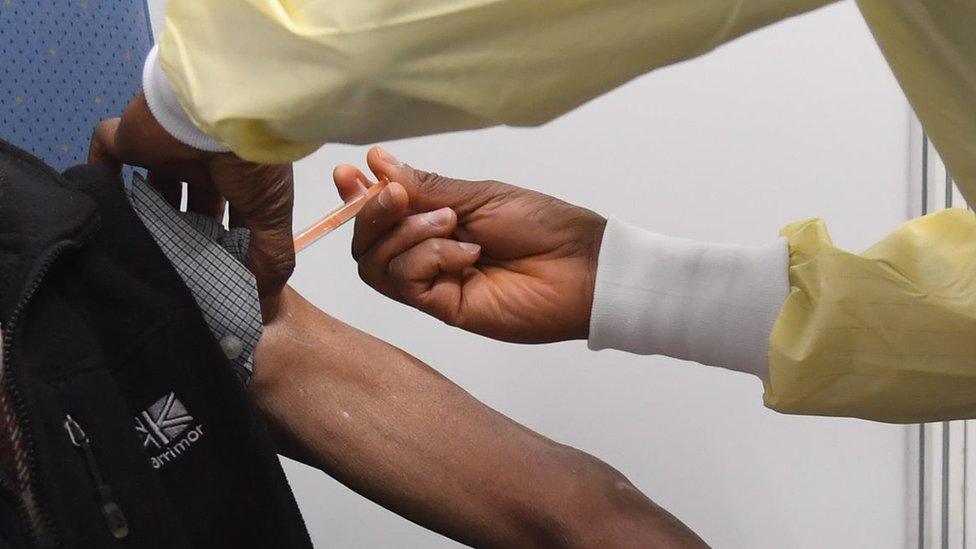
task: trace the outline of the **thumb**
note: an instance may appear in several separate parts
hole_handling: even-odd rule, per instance
[[[367,154],[367,162],[370,168],[380,181],[384,176],[392,182],[397,182],[403,184],[410,184],[414,178],[414,170],[406,164],[399,161],[391,153],[380,147],[372,147]]]
[[[454,179],[416,169],[399,161],[387,151],[379,147],[373,147],[367,155],[367,163],[378,179],[386,178],[403,186],[409,198],[409,209],[415,212],[432,211],[449,206],[460,214],[475,208],[480,192],[486,183]]]
[[[121,171],[122,165],[119,155],[116,138],[120,122],[120,118],[114,118],[101,121],[95,128],[91,138],[88,155],[88,163],[103,165],[109,167],[114,170]]]

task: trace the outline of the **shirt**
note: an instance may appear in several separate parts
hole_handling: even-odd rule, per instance
[[[150,109],[165,128],[183,142],[208,150],[231,150],[252,161],[279,162],[297,159],[327,142],[361,143],[502,124],[526,126],[541,124],[648,71],[704,53],[749,31],[827,4],[830,0],[263,0],[171,0],[158,52],[148,57],[143,81]],[[765,382],[765,404],[782,412],[862,417],[881,421],[906,422],[976,417],[976,219],[970,212],[952,211],[909,222],[860,256],[834,248],[821,221],[801,221],[784,229],[781,240],[759,247],[725,247],[658,236],[614,220],[608,228],[600,255],[590,338],[590,347],[665,354],[755,373]],[[976,3],[970,0],[858,0],[857,4],[923,124],[966,198],[976,202]],[[676,263],[658,270],[662,256]]]
[[[218,341],[240,380],[247,386],[253,376],[253,354],[263,330],[256,280],[247,268],[250,231],[242,227],[224,228],[217,220],[193,213],[181,213],[175,209],[144,180],[140,174],[135,173],[128,196],[134,210],[187,287],[201,311],[211,333]]]

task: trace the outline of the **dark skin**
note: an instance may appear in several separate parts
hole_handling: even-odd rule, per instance
[[[414,357],[330,317],[283,284],[293,265],[293,253],[279,253],[285,232],[275,229],[288,219],[287,248],[291,250],[291,167],[254,165],[232,156],[189,150],[151,126],[143,128],[139,112],[146,107],[138,97],[121,121],[103,121],[92,140],[91,160],[120,168],[123,161],[150,167],[151,182],[175,205],[181,201],[179,180],[188,181],[188,209],[220,218],[224,205],[215,188],[227,193],[233,220],[268,234],[251,252],[262,259],[255,264],[266,330],[255,352],[255,376],[249,391],[275,434],[284,454],[318,468],[381,505],[417,523],[466,544],[478,547],[630,547],[705,548],[699,537],[640,492],[617,470],[589,455],[539,435],[491,409]],[[559,273],[549,268],[536,269],[533,263],[539,257],[574,270],[592,259],[589,252],[552,241],[529,250],[486,243],[486,253],[499,255],[501,270],[487,274],[484,282],[505,283],[507,274],[525,266],[519,276],[544,304],[551,293],[533,280],[548,281]],[[585,333],[585,321],[559,324],[538,341]],[[345,201],[361,191],[361,178],[347,177],[337,170],[338,191]],[[384,201],[406,211],[407,188],[394,183]],[[537,194],[524,202],[524,208],[552,204],[546,197]],[[448,224],[429,234],[448,235],[458,229],[452,212]],[[579,221],[583,227],[603,227],[601,218],[584,216]],[[487,211],[488,201],[471,210],[459,209],[463,216]],[[581,296],[571,307],[583,308],[593,297]],[[492,227],[487,217],[469,227]],[[587,286],[566,280],[571,292]],[[511,318],[511,322],[532,323],[533,318]],[[468,251],[470,265],[481,255]],[[378,234],[390,227],[376,224]],[[129,139],[148,141],[130,145]]]
[[[376,177],[395,181],[358,215],[352,249],[362,279],[379,292],[462,329],[504,341],[520,343],[541,343],[588,338],[597,262],[606,220],[593,212],[540,193],[494,181],[467,182],[425,172],[398,162],[381,148],[372,149],[366,159]],[[345,186],[364,177],[355,167],[343,166],[334,171],[337,185]]]
[[[128,105],[121,118],[102,121],[94,130],[89,151],[89,161],[115,166],[118,170],[124,164],[148,168],[150,181],[174,206],[179,206],[181,195],[181,182],[186,182],[188,189],[188,207],[193,211],[222,218],[225,206],[229,202],[232,223],[248,227],[252,234],[250,249],[251,267],[256,273],[261,294],[270,297],[262,302],[262,314],[267,321],[276,314],[274,297],[280,292],[294,270],[295,258],[292,240],[293,178],[292,165],[268,165],[249,162],[229,153],[212,153],[195,149],[176,140],[158,123],[148,108],[144,95],[140,93]]]
[[[641,493],[621,473],[592,456],[539,435],[491,409],[415,357],[327,316],[288,287],[281,294],[278,317],[267,326],[256,353],[255,377],[250,392],[290,456],[322,470],[369,499],[425,527],[473,547],[706,548],[706,544],[689,529]]]
[[[419,308],[450,324],[497,339],[526,343],[536,343],[587,338],[597,256],[606,220],[596,214],[545,195],[497,182],[464,182],[412,169],[374,149],[367,158],[373,173],[396,182],[360,215],[352,251],[364,280],[384,294]],[[232,154],[217,154],[196,150],[175,140],[157,123],[140,92],[127,107],[121,118],[101,122],[93,134],[89,157],[94,162],[137,165],[149,169],[151,182],[174,204],[179,204],[181,181],[188,183],[188,205],[192,210],[220,217],[228,201],[232,223],[246,225],[252,232],[250,255],[264,301],[261,308],[266,321],[274,318],[278,294],[294,270],[295,261],[292,237],[293,179],[291,165],[263,165],[245,161]],[[357,192],[366,179],[357,169],[347,166],[336,169],[335,180],[341,191]],[[418,214],[441,210],[440,220]]]

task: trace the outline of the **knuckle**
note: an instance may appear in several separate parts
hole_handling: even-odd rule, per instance
[[[252,261],[256,270],[259,270],[264,277],[270,280],[278,281],[282,280],[287,281],[294,272],[296,265],[296,260],[293,248],[276,246],[270,250],[260,246],[256,248],[252,243],[251,257]]]
[[[441,190],[446,186],[456,181],[455,180],[445,177],[435,172],[430,172],[414,169],[414,180],[417,182],[418,186],[428,192],[437,191]]]
[[[208,171],[217,189],[236,208],[255,223],[265,226],[290,222],[294,201],[294,182],[291,164],[257,164],[241,160],[232,155],[217,155],[211,159],[208,165]]]
[[[259,294],[264,295],[274,294],[287,284],[294,270],[294,260],[281,260],[266,265],[256,266],[252,267],[256,274]]]
[[[406,236],[417,233],[422,233],[428,231],[432,226],[429,220],[429,212],[416,214],[406,219],[397,226],[397,233]]]
[[[294,273],[296,266],[296,258],[294,253],[289,253],[280,259],[279,264],[279,272],[283,274],[286,277],[290,277]]]
[[[372,274],[373,270],[370,264],[366,261],[359,261],[357,265],[357,271],[358,275],[362,281],[369,285],[372,285]]]
[[[452,314],[448,313],[444,313],[440,316],[440,320],[445,324],[453,328],[460,328],[461,324],[457,315]]]
[[[445,304],[441,308],[440,314],[438,316],[441,321],[452,328],[459,328],[463,329],[466,325],[463,309],[457,306],[452,306]]]
[[[412,168],[413,172],[413,177],[416,182],[421,186],[426,186],[431,184],[437,180],[441,178],[439,175],[433,172],[428,172],[414,168]]]
[[[405,268],[403,258],[398,256],[392,259],[387,266],[387,272],[391,278],[395,281],[404,279]]]
[[[404,234],[408,234],[414,231],[422,225],[423,213],[418,213],[406,217],[392,225],[388,230],[389,235],[399,236]]]
[[[271,273],[271,277],[275,282],[286,283],[290,278],[294,272],[296,265],[296,261],[294,255],[283,255],[274,259],[272,264]]]

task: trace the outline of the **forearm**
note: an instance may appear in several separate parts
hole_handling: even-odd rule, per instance
[[[682,547],[700,543],[690,531],[653,504],[616,471],[592,457],[542,437],[491,410],[421,362],[388,345],[330,318],[288,289],[283,299],[281,320],[268,326],[258,350],[253,392],[256,401],[296,457],[327,472],[351,488],[411,520],[463,542],[478,546],[669,546]]]

